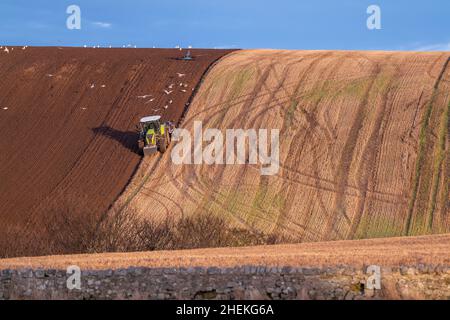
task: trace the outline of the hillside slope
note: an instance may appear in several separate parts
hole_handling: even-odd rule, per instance
[[[105,212],[123,190],[135,171],[141,159],[136,149],[137,137],[135,126],[143,115],[161,114],[164,119],[178,121],[203,74],[212,63],[230,51],[222,50],[192,50],[195,61],[181,61],[184,52],[173,49],[100,49],[78,48],[20,48],[10,48],[10,53],[0,52],[0,159],[0,212],[2,240],[14,241],[15,235],[27,225],[26,233],[40,232],[40,224],[48,212],[77,214],[77,209],[96,217]],[[5,240],[7,230],[10,236]],[[168,95],[163,90],[171,91]]]
[[[231,129],[280,129],[280,170],[275,176],[261,176],[259,165],[174,165],[168,154],[144,160],[135,178],[117,204],[117,208],[137,210],[142,216],[155,221],[161,221],[168,217],[208,214],[226,217],[230,224],[282,238],[286,241],[313,241],[428,234],[450,231],[449,192],[448,118],[450,83],[449,53],[375,52],[295,51],[256,50],[235,52],[222,59],[208,75],[188,111],[183,127],[193,132],[193,121],[202,121],[203,128]]]
[[[375,264],[385,267],[424,264],[450,266],[450,235],[441,235],[372,239],[310,243],[230,248],[212,248],[204,249],[122,253],[110,253],[37,257],[5,259],[0,259],[0,270],[10,269],[33,268],[65,269],[70,265],[76,265],[85,270],[108,269],[115,269],[137,267],[230,267],[250,265],[271,266],[291,266],[328,267],[344,265],[359,267]]]

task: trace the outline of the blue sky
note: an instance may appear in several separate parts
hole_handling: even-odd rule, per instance
[[[169,0],[71,0],[0,0],[0,44],[4,45],[101,46],[120,46],[130,44],[139,47],[164,47],[185,46],[215,48],[328,49],[389,50],[450,50],[450,0],[444,0],[302,0]],[[370,30],[366,27],[367,7],[376,3],[381,9],[381,30]],[[81,30],[67,30],[67,7],[74,4],[81,8]]]

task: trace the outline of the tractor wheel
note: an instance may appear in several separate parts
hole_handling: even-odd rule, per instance
[[[166,151],[167,147],[167,141],[166,137],[162,137],[164,138],[161,138],[159,145],[159,150],[162,154],[163,153]]]
[[[142,154],[143,154],[143,150],[145,145],[144,141],[141,139],[139,140],[138,141],[138,145],[139,153]]]
[[[166,133],[167,148],[170,144],[171,142],[171,134],[170,133]]]

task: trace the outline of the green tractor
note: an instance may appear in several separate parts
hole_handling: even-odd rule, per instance
[[[154,154],[158,151],[164,153],[167,149],[171,141],[171,136],[174,129],[174,125],[170,121],[163,123],[160,122],[161,116],[149,116],[141,119],[139,126],[139,138],[138,143],[139,149],[145,157],[146,156]]]

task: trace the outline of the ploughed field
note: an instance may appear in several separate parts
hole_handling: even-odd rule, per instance
[[[48,211],[70,211],[70,207],[79,207],[93,215],[99,216],[106,211],[123,190],[135,171],[141,159],[137,149],[137,133],[134,128],[142,116],[158,114],[165,120],[178,121],[202,76],[211,64],[229,51],[223,50],[191,50],[195,61],[181,61],[185,52],[173,49],[105,49],[73,48],[26,48],[16,47],[8,53],[1,51],[0,59],[0,235],[11,237],[25,230],[27,234],[39,233],[39,224]]]
[[[208,74],[188,110],[182,126],[193,134],[194,121],[202,121],[203,129],[216,128],[225,134],[225,129],[280,129],[280,169],[275,175],[261,175],[261,165],[248,163],[232,165],[214,164],[180,165],[172,163],[169,152],[161,156],[145,159],[132,182],[116,204],[121,211],[129,209],[152,221],[162,221],[168,217],[181,217],[203,214],[224,216],[231,225],[290,241],[302,242],[441,233],[450,232],[449,197],[449,147],[448,136],[450,85],[449,53],[305,51],[246,50],[234,52],[223,58]]]

